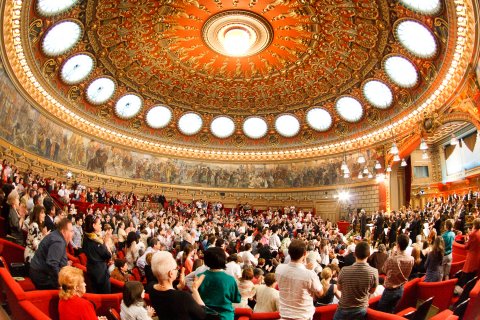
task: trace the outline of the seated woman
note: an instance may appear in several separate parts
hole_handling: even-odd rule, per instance
[[[130,279],[129,278],[128,268],[124,259],[115,259],[114,263],[115,267],[115,269],[111,272],[110,277],[117,280],[121,281],[126,282]]]
[[[241,302],[238,304],[234,304],[234,308],[249,308],[248,300],[253,298],[256,292],[254,283],[251,281],[254,277],[254,272],[252,268],[248,267],[243,270],[242,275],[238,282],[238,286],[241,296]]]
[[[151,320],[154,313],[154,309],[150,306],[144,307],[144,301],[145,291],[141,282],[135,281],[131,281],[126,283],[124,288],[123,295],[123,299],[121,303],[121,310],[120,315],[122,320]]]
[[[221,320],[234,320],[234,309],[231,303],[239,303],[241,300],[241,295],[235,279],[224,272],[226,263],[226,255],[223,249],[218,247],[211,247],[205,251],[204,258],[205,263],[210,269],[201,274],[205,276],[202,284],[199,289],[200,295],[208,308],[219,314]]]
[[[28,232],[26,245],[24,253],[24,258],[26,263],[29,263],[35,252],[41,240],[49,233],[44,225],[45,217],[45,210],[43,206],[37,206],[33,209],[28,226]]]
[[[137,260],[139,256],[139,252],[137,244],[137,237],[136,233],[132,231],[128,233],[126,242],[125,251],[125,257],[127,261],[127,265],[129,270],[131,270],[135,267],[136,263]]]
[[[157,279],[158,283],[154,285],[150,293],[150,300],[154,309],[159,319],[166,320],[201,320],[206,318],[206,314],[203,306],[205,305],[200,296],[198,289],[202,282],[204,277],[196,278],[191,288],[192,294],[182,291],[185,286],[185,279],[183,275],[180,276],[180,281],[177,287],[180,290],[175,290],[173,283],[177,278],[178,274],[177,264],[171,253],[164,251],[159,251],[153,255],[151,265],[153,273]]]
[[[93,304],[89,301],[81,297],[86,291],[86,285],[83,276],[83,272],[79,269],[69,266],[65,266],[60,271],[58,276],[60,288],[59,297],[59,303],[58,307],[60,320],[97,320]],[[98,317],[99,320],[107,320],[107,317]]]
[[[327,267],[322,270],[321,275],[321,283],[323,288],[323,292],[322,296],[318,298],[315,304],[318,305],[325,305],[332,304],[333,302],[334,296],[336,296],[339,300],[341,296],[341,292],[338,289],[336,284],[331,283],[332,275],[332,270],[328,267]]]

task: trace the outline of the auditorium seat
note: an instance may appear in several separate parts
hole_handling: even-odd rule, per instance
[[[452,279],[447,281],[435,282],[418,282],[418,294],[417,299],[424,301],[433,296],[434,297],[433,304],[440,312],[446,309],[449,307],[453,296],[453,292],[458,279]]]
[[[116,279],[112,278],[110,278],[111,288],[111,292],[114,293],[123,293],[124,288],[125,284],[123,281],[120,281]]]
[[[404,286],[404,290],[403,295],[396,308],[397,312],[401,310],[403,310],[409,307],[415,307],[417,302],[418,288],[418,284],[421,280],[421,278],[415,278],[415,279],[408,281]]]
[[[22,320],[50,320],[52,319],[41,311],[33,304],[29,301],[28,300],[24,300],[19,302],[19,306],[23,312],[24,319],[23,317]]]
[[[327,305],[318,307],[315,308],[315,313],[313,319],[314,320],[329,320],[333,319],[333,317],[337,309],[338,305],[336,304],[331,304]]]
[[[453,262],[457,262],[460,261],[465,260],[467,255],[467,251],[464,244],[461,244],[455,241],[454,240],[452,247],[452,256]]]
[[[367,310],[367,320],[404,320],[406,319],[402,317],[395,314],[392,314],[386,313],[369,308]]]
[[[82,297],[90,301],[94,304],[97,316],[108,316],[110,313],[110,308],[114,308],[116,311],[120,312],[120,306],[122,298],[122,293],[106,294],[98,294],[86,293]]]
[[[237,320],[247,320],[251,319],[253,313],[251,308],[236,308],[234,311],[234,319]]]
[[[3,256],[8,264],[15,263],[23,263],[24,261],[24,253],[25,249],[24,247],[12,242],[8,241],[4,239],[0,238],[0,255]]]
[[[462,261],[452,262],[451,267],[450,274],[449,272],[449,277],[450,279],[454,278],[456,273],[461,270],[462,270],[463,266],[464,266],[465,260],[460,260]]]

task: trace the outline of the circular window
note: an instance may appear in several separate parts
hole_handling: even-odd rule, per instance
[[[163,128],[168,125],[172,118],[172,112],[168,107],[162,106],[156,106],[149,110],[146,116],[146,121],[149,126],[155,129],[162,128]]]
[[[396,84],[401,87],[408,88],[414,87],[417,83],[418,79],[418,74],[416,69],[414,65],[410,61],[403,57],[399,56],[393,56],[386,59],[384,67],[387,74],[392,81]]]
[[[406,7],[421,14],[432,15],[439,13],[441,9],[441,4],[440,0],[400,0],[400,4],[401,3]]]
[[[336,109],[340,117],[344,120],[350,122],[356,122],[360,120],[363,115],[363,110],[362,106],[359,101],[354,98],[350,97],[343,97],[338,99],[336,103]]]
[[[250,117],[245,120],[243,124],[243,131],[246,136],[253,139],[257,139],[263,137],[267,132],[268,128],[267,124],[264,119],[263,119],[259,117]]]
[[[430,58],[434,56],[437,51],[437,47],[435,39],[433,35],[430,30],[420,23],[411,20],[407,20],[399,23],[396,28],[396,34],[399,41],[409,52],[421,58]]]
[[[313,108],[307,112],[306,119],[311,128],[318,131],[327,131],[331,126],[333,121],[331,116],[329,112],[322,108]]]
[[[214,135],[219,138],[226,138],[230,136],[234,133],[235,127],[235,125],[232,119],[228,117],[224,116],[220,116],[215,118],[212,122],[210,127],[213,134]]]
[[[384,109],[390,107],[393,101],[393,97],[392,92],[389,87],[382,82],[376,80],[373,80],[366,82],[363,88],[363,92],[366,98],[372,106],[377,108]]]
[[[95,80],[88,86],[87,91],[87,100],[92,103],[98,105],[102,104],[106,102],[113,96],[115,89],[115,82],[109,78],[103,77]]]
[[[138,114],[142,106],[142,100],[139,96],[132,94],[128,94],[121,97],[117,102],[115,108],[116,113],[120,118],[127,119],[133,118],[134,116]]]
[[[46,34],[42,44],[42,48],[45,54],[51,56],[58,56],[63,54],[67,52],[75,46],[80,39],[82,35],[82,30],[81,26],[77,23],[72,21],[61,21],[48,30]]]
[[[286,115],[281,115],[276,119],[275,123],[275,127],[278,133],[283,136],[286,137],[292,137],[296,135],[299,131],[300,129],[300,124],[298,120],[295,116],[288,114],[284,114]]]
[[[203,123],[202,119],[199,115],[195,113],[189,112],[190,113],[186,113],[179,118],[178,125],[179,129],[183,134],[188,135],[192,135],[198,133],[202,127]]]
[[[79,0],[38,0],[37,4],[37,8],[39,13],[44,16],[53,16],[64,12],[73,7],[78,1]]]
[[[94,66],[94,61],[90,55],[84,54],[78,54],[68,59],[63,66],[61,72],[61,77],[63,81],[67,84],[77,84],[85,80],[92,71]]]

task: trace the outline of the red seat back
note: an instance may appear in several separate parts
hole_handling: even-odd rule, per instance
[[[59,318],[58,306],[59,302],[59,290],[38,290],[25,293],[26,299],[30,302],[39,310],[50,318],[54,320],[58,320]]]
[[[475,286],[470,293],[469,298],[470,298],[470,302],[469,303],[463,319],[468,319],[479,320],[480,318],[480,281],[477,281],[476,285]]]
[[[421,278],[417,278],[407,282],[404,286],[404,291],[401,299],[398,304],[396,308],[396,311],[407,309],[409,307],[416,307],[417,298],[418,292],[418,284],[421,280]]]
[[[109,310],[110,314],[114,320],[121,320],[120,314],[113,308],[110,308]]]
[[[122,298],[122,293],[108,294],[98,294],[86,293],[82,297],[90,301],[94,304],[97,316],[108,316],[110,313],[110,308],[113,308],[119,312],[120,312],[120,306]]]
[[[316,320],[332,320],[338,306],[337,304],[329,304],[329,305],[317,307],[315,309],[315,313],[313,319]]]
[[[431,297],[434,297],[433,304],[436,307],[441,311],[442,311],[448,308],[451,302],[453,296],[453,292],[458,279],[450,279],[452,280],[437,282],[419,282],[418,287],[418,298],[424,301]]]
[[[19,245],[9,241],[0,238],[0,255],[4,257],[7,263],[15,263],[13,262],[23,263],[24,261],[24,254],[25,248]]]
[[[19,302],[19,305],[23,313],[22,318],[24,320],[51,320],[51,318],[50,317],[46,315],[33,304],[29,301],[28,300],[24,300]]]

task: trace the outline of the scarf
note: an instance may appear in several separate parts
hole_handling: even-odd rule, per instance
[[[85,233],[85,234],[89,239],[101,244],[102,244],[104,243],[103,239],[96,234],[97,233],[91,232],[93,233]]]

